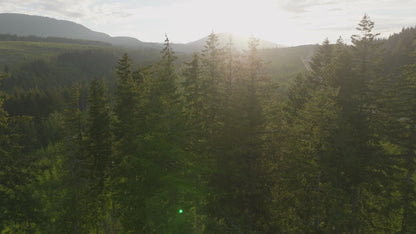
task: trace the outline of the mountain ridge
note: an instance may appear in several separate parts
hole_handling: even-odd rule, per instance
[[[163,44],[154,42],[144,42],[136,38],[124,36],[120,37],[113,37],[105,33],[94,31],[81,24],[66,20],[61,20],[49,17],[14,13],[0,13],[0,34],[8,34],[20,36],[56,37],[106,42],[115,46],[131,48],[153,48],[158,49],[162,48]],[[171,43],[172,48],[177,52],[190,53],[199,51],[203,49],[208,36],[195,41],[187,43]],[[227,44],[230,37],[232,38],[234,47],[238,49],[247,49],[248,38],[228,33],[218,33],[220,44],[224,46]],[[283,46],[264,40],[259,39],[259,49],[272,48],[283,47]]]
[[[250,38],[227,32],[222,33],[216,33],[220,46],[227,46],[227,44],[231,42],[233,47],[237,49],[243,50],[248,49],[248,43]],[[198,40],[186,43],[180,44],[182,43],[177,43],[172,45],[173,48],[179,51],[188,52],[192,52],[199,51],[203,49],[209,36],[206,36]],[[281,45],[261,39],[255,38],[259,41],[258,49],[275,48],[281,48],[286,46]]]
[[[43,16],[29,15],[13,13],[0,13],[0,34],[9,34],[21,36],[57,37],[77,39],[97,41],[100,41],[112,44],[116,46],[123,46],[127,47],[135,44],[138,45],[145,44],[136,38],[126,37],[112,37],[105,33],[93,31],[81,24],[66,20],[60,20]]]

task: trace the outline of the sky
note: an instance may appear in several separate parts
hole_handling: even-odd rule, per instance
[[[21,0],[0,0],[0,13],[19,13],[45,16],[65,20],[69,20],[83,25],[95,31],[107,33],[112,36],[127,36],[134,37],[142,41],[153,42],[162,42],[166,33],[171,41],[177,43],[185,43],[197,40],[213,32],[218,33],[229,32],[244,36],[252,36],[287,46],[293,46],[307,44],[318,44],[327,38],[334,43],[340,36],[348,43],[351,35],[356,32],[355,28],[365,13],[369,15],[371,20],[375,22],[374,33],[380,33],[380,37],[387,37],[392,34],[400,32],[403,27],[416,26],[416,0]]]

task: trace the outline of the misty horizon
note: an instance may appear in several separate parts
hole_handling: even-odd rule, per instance
[[[173,43],[187,43],[195,41],[206,36],[212,32],[219,33],[227,32],[246,37],[252,36],[286,46],[292,46],[308,44],[319,44],[327,38],[334,43],[341,36],[347,43],[355,29],[355,25],[364,14],[368,14],[375,23],[374,30],[380,33],[382,39],[399,32],[402,28],[414,26],[416,21],[414,15],[416,5],[412,0],[392,1],[324,1],[320,0],[288,1],[280,1],[268,0],[239,2],[235,0],[223,2],[218,0],[208,2],[200,1],[181,0],[173,1],[163,0],[148,2],[124,1],[103,1],[91,0],[80,2],[65,1],[53,2],[41,0],[32,0],[18,3],[11,0],[5,0],[0,3],[0,8],[3,13],[9,12],[42,16],[72,21],[98,32],[103,32],[115,37],[122,36],[133,37],[145,42],[162,42],[166,32]]]

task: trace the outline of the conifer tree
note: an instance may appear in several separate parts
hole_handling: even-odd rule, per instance
[[[31,170],[35,160],[29,153],[29,149],[33,147],[28,140],[32,140],[28,133],[24,131],[26,126],[30,126],[33,122],[29,116],[12,116],[3,108],[3,104],[7,97],[6,93],[0,90],[0,185],[0,230],[16,233],[35,232],[34,224],[42,221],[43,216],[39,210],[38,202],[33,195],[33,188],[30,187],[34,179],[34,174]],[[9,76],[8,74],[0,74],[0,82]]]
[[[132,67],[132,62],[127,53],[118,62],[116,69],[117,88],[115,97],[114,112],[114,154],[111,171],[112,185],[111,197],[112,209],[111,213],[112,223],[111,231],[116,232],[120,231],[125,232],[141,232],[145,224],[145,208],[144,198],[146,191],[144,191],[142,182],[143,178],[143,156],[140,152],[140,137],[144,130],[144,126],[145,118],[142,114],[142,108],[139,96],[137,84],[133,77]]]
[[[224,78],[225,74],[223,51],[220,47],[218,36],[212,32],[208,38],[205,46],[202,52],[201,57],[202,69],[203,73],[202,78],[202,97],[204,105],[202,109],[204,118],[204,131],[207,135],[207,140],[212,141],[215,136],[218,132],[223,120],[224,114],[223,112],[225,80]]]
[[[337,206],[348,205],[350,209],[339,210],[335,209],[328,211],[329,222],[334,226],[335,230],[347,230],[354,233],[361,232],[367,232],[376,230],[366,217],[375,217],[382,218],[378,212],[373,212],[376,208],[372,207],[371,199],[379,199],[377,193],[383,186],[380,182],[383,178],[383,172],[374,177],[376,171],[381,169],[379,162],[382,161],[380,152],[371,122],[372,108],[372,96],[370,85],[377,77],[378,65],[376,61],[377,47],[374,39],[378,35],[372,33],[374,24],[365,14],[357,29],[360,33],[352,36],[353,46],[349,49],[339,41],[335,48],[336,55],[328,71],[329,84],[334,88],[339,88],[339,92],[336,98],[337,105],[340,109],[339,114],[338,128],[332,134],[330,138],[333,146],[328,151],[323,159],[325,169],[329,175],[328,179],[333,186],[332,193],[337,194],[343,194],[343,196],[338,195]],[[334,215],[338,213],[338,219],[345,219],[345,225],[338,225]]]
[[[317,49],[316,53],[314,55],[310,64],[311,69],[311,73],[308,78],[309,78],[311,83],[318,89],[323,86],[326,86],[329,81],[329,79],[328,74],[330,70],[329,66],[331,65],[331,60],[333,57],[332,51],[333,51],[332,44],[331,46],[328,39],[326,39]]]
[[[130,152],[134,152],[134,143],[135,137],[139,131],[140,119],[138,115],[138,101],[137,88],[133,78],[133,74],[131,68],[132,62],[127,53],[121,58],[116,69],[117,83],[117,88],[115,100],[114,112],[116,117],[115,130],[116,141],[119,141],[120,145],[120,149],[122,149],[122,154],[127,154]]]
[[[261,134],[264,126],[262,103],[262,95],[267,91],[264,87],[263,65],[257,50],[257,40],[252,39],[249,45],[250,49],[245,56],[244,70],[236,76],[230,77],[233,82],[228,89],[229,93],[223,93],[227,80],[223,79],[221,86],[217,86],[222,99],[226,105],[221,106],[218,118],[221,122],[222,126],[215,136],[214,148],[212,156],[214,168],[208,179],[210,188],[216,195],[208,198],[208,213],[217,220],[208,228],[212,231],[231,230],[238,232],[264,231],[265,208],[264,197],[268,194],[265,183],[265,176],[262,172],[262,138]],[[227,94],[229,97],[227,102]]]
[[[108,232],[108,222],[107,218],[108,210],[106,206],[108,202],[107,198],[109,190],[109,176],[111,175],[112,145],[112,136],[110,126],[110,121],[108,101],[106,95],[104,85],[95,78],[91,83],[89,88],[88,103],[89,107],[88,112],[88,116],[86,126],[86,152],[88,155],[88,159],[90,168],[89,183],[90,188],[89,191],[90,204],[89,209],[91,223],[95,224],[96,232]]]
[[[226,183],[222,183],[221,179],[222,169],[225,165],[221,163],[221,153],[224,146],[224,130],[225,111],[224,105],[225,96],[224,92],[225,84],[225,71],[223,51],[220,47],[218,36],[212,32],[208,37],[204,48],[201,54],[201,79],[200,84],[201,112],[201,128],[200,147],[199,154],[207,169],[203,171],[204,178],[210,191],[206,196],[206,205],[207,213],[210,218],[207,223],[207,229],[213,232],[219,232],[223,230],[220,223],[224,219],[224,215],[219,214],[230,212],[227,208],[221,207],[224,202],[223,197],[224,194],[217,194],[217,192],[222,192]]]
[[[264,63],[260,57],[258,49],[259,39],[251,38],[248,43],[249,50],[245,53],[246,59],[246,74],[242,81],[241,81],[247,90],[245,95],[241,93],[243,108],[241,113],[246,119],[240,127],[242,131],[239,137],[242,141],[239,147],[241,151],[240,156],[243,160],[244,165],[241,179],[245,181],[247,187],[240,189],[243,193],[245,206],[244,212],[248,218],[241,220],[247,224],[246,231],[251,232],[254,230],[264,231],[263,225],[258,225],[268,219],[268,215],[266,212],[266,201],[270,191],[267,189],[267,175],[262,164],[264,157],[261,150],[265,147],[263,140],[265,128],[264,103],[270,90],[267,84],[270,81],[265,73]]]
[[[378,166],[373,162],[379,162],[378,157],[382,157],[379,153],[374,134],[374,130],[370,121],[372,110],[372,99],[370,85],[377,77],[379,71],[378,66],[380,66],[377,60],[378,55],[377,44],[374,39],[379,35],[372,32],[374,24],[366,14],[357,27],[359,34],[351,37],[353,44],[353,58],[356,73],[355,76],[358,80],[355,80],[353,89],[348,96],[349,100],[345,100],[343,115],[348,124],[343,126],[349,126],[349,133],[353,139],[350,146],[354,153],[349,157],[353,157],[355,161],[355,165],[351,167],[351,182],[352,192],[355,196],[352,201],[352,231],[359,232],[365,230],[369,225],[360,213],[364,213],[368,215],[370,210],[366,208],[369,201],[367,197],[372,197],[372,189],[378,187],[368,185],[379,185],[375,176],[370,176],[370,168],[376,169]]]
[[[166,36],[165,45],[161,52],[161,58],[158,64],[154,68],[154,73],[149,82],[145,82],[143,88],[148,91],[145,96],[148,100],[145,107],[146,121],[146,131],[141,143],[142,145],[141,152],[143,159],[145,175],[142,180],[143,186],[147,193],[145,198],[146,206],[146,225],[144,230],[154,230],[161,233],[171,232],[173,230],[177,230],[174,232],[190,232],[192,227],[191,222],[192,213],[190,208],[193,201],[190,190],[194,192],[193,183],[194,177],[189,173],[194,169],[189,167],[190,162],[189,153],[184,150],[187,146],[188,142],[185,137],[185,123],[178,90],[178,78],[174,64],[176,57]],[[178,205],[183,206],[182,210],[183,214],[178,214]]]
[[[202,100],[202,78],[201,63],[201,59],[199,55],[195,53],[189,63],[185,63],[185,67],[183,68],[182,75],[184,79],[181,85],[183,91],[181,95],[183,108],[184,116],[186,120],[185,127],[187,135],[189,142],[187,147],[197,153],[200,148],[200,143],[202,139],[202,124],[203,118],[202,113],[204,104]]]
[[[66,195],[68,200],[65,207],[65,212],[63,212],[64,217],[61,217],[62,227],[66,226],[74,233],[81,233],[86,231],[88,227],[86,223],[86,215],[87,211],[84,205],[88,201],[86,195],[89,169],[87,159],[84,151],[83,142],[82,119],[81,120],[79,105],[79,98],[80,94],[79,89],[79,84],[75,84],[72,89],[71,99],[68,108],[64,111],[65,119],[65,138],[64,142],[65,156],[65,170],[64,183],[69,188]]]
[[[168,37],[166,36],[164,47],[161,52],[161,59],[156,68],[156,72],[151,85],[151,91],[149,97],[150,101],[149,102],[150,111],[149,112],[152,123],[150,123],[154,131],[161,131],[162,128],[165,135],[180,134],[180,129],[175,129],[179,123],[180,119],[180,112],[178,111],[179,99],[179,95],[177,91],[177,75],[175,69],[174,63],[177,58],[170,45]],[[159,129],[155,128],[159,127]]]
[[[416,198],[416,183],[414,179],[415,170],[416,166],[415,161],[415,141],[416,137],[415,133],[416,125],[415,113],[416,101],[415,91],[416,85],[416,64],[410,64],[403,67],[402,73],[391,86],[385,89],[385,102],[382,111],[378,116],[382,118],[384,124],[381,132],[385,137],[387,150],[391,151],[391,158],[390,162],[393,170],[391,177],[395,180],[391,187],[396,188],[394,190],[399,191],[400,195],[398,199],[398,204],[400,204],[400,233],[410,233],[416,231],[416,227],[412,221],[416,216],[416,207],[412,201]],[[390,197],[391,201],[398,198]],[[395,207],[390,207],[390,209],[395,210]],[[402,168],[398,172],[396,168]]]

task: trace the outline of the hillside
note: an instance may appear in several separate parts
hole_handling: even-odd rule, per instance
[[[95,32],[81,25],[68,21],[57,20],[45,17],[16,14],[0,14],[0,51],[1,55],[0,62],[0,69],[7,71],[12,70],[12,77],[4,82],[3,88],[10,91],[17,86],[26,89],[36,87],[45,87],[49,85],[49,81],[53,79],[51,84],[68,85],[76,81],[80,82],[89,80],[94,77],[105,76],[112,80],[114,68],[117,60],[126,51],[138,65],[150,65],[160,60],[160,52],[162,44],[142,42],[134,38],[122,37],[115,38],[103,33]],[[266,65],[269,74],[276,80],[280,81],[282,90],[285,90],[290,80],[300,72],[306,71],[304,62],[311,60],[317,45],[308,45],[284,48],[280,45],[259,39],[260,55]],[[405,29],[400,33],[392,35],[389,39],[379,41],[384,45],[384,52],[385,60],[391,66],[385,66],[388,73],[392,73],[403,65],[413,60],[409,48],[413,48],[412,39],[416,33],[414,28]],[[178,57],[177,66],[190,60],[192,53],[203,50],[207,37],[185,44],[171,44]],[[226,46],[231,39],[234,47],[240,50],[247,49],[248,38],[241,37],[225,33],[217,34],[221,46]],[[85,61],[83,57],[90,58],[86,63],[105,70],[100,72],[96,69],[78,69],[81,64],[77,61]],[[47,64],[48,70],[54,72],[39,72],[34,64]],[[71,59],[65,61],[65,65],[59,63],[60,58],[70,55]],[[75,78],[70,78],[65,72],[70,71],[76,71],[71,73]],[[18,82],[15,77],[20,77]],[[109,57],[103,60],[103,56]],[[65,69],[58,69],[65,66]]]
[[[60,54],[67,51],[73,51],[94,50],[92,49],[100,50],[111,49],[111,47],[102,45],[92,44],[85,45],[81,44],[63,43],[40,42],[34,41],[2,41],[0,44],[0,52],[2,55],[0,58],[0,66],[17,64],[24,63],[24,62],[41,58],[49,58]]]
[[[144,43],[137,39],[129,37],[112,37],[107,34],[100,32],[96,32],[81,25],[70,21],[53,19],[48,17],[19,14],[4,13],[0,15],[0,34],[8,34],[22,36],[30,36],[32,35],[40,37],[59,37],[106,42],[116,46],[131,47],[147,46],[150,43]]]
[[[82,25],[70,21],[53,19],[48,17],[19,14],[4,13],[0,15],[0,34],[5,34],[21,36],[53,37],[79,39],[84,40],[105,42],[115,46],[138,49],[136,48],[151,48],[161,50],[163,43],[144,42],[132,37],[112,37],[105,33],[94,31]],[[182,43],[171,44],[175,51],[185,53],[191,53],[199,51],[203,49],[207,37],[203,38],[193,42],[181,44]],[[218,35],[222,45],[226,45],[231,35],[235,48],[242,49],[246,49],[249,38],[228,34],[230,33],[222,33]],[[263,40],[260,40],[260,44],[259,48],[271,48],[282,47],[274,43]]]
[[[32,41],[15,41],[2,41],[0,44],[0,69],[13,75],[2,82],[2,89],[12,93],[14,88],[19,88],[28,89],[36,87],[43,89],[53,86],[69,86],[75,82],[87,82],[93,78],[98,77],[113,80],[114,68],[117,63],[117,59],[121,57],[123,53],[127,52],[136,64],[144,66],[153,64],[160,59],[160,49],[146,48],[126,49],[103,44],[85,41],[83,43],[74,43],[35,41],[40,39],[32,36]],[[282,82],[282,87],[285,87],[287,82],[299,72],[305,71],[301,58],[310,56],[316,46],[315,45],[285,48],[264,49],[260,50],[260,55],[267,64],[266,68],[273,78]],[[182,63],[191,60],[191,54],[187,53],[175,52],[178,57],[177,66],[179,70]],[[199,52],[198,48],[194,49]],[[29,38],[22,38],[26,40]]]

